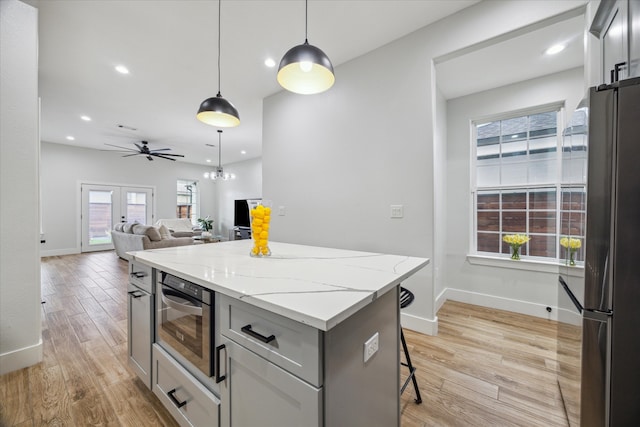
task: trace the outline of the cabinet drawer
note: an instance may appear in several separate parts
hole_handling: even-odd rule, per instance
[[[219,426],[219,418],[220,400],[158,346],[153,345],[153,391],[179,424],[183,426]]]
[[[308,325],[303,324],[232,298],[220,294],[220,333],[232,340],[251,350],[264,358],[318,387],[322,386],[322,336],[320,331]]]
[[[146,291],[152,294],[153,275],[153,271],[152,267],[133,261],[129,261],[129,278],[130,282],[135,284]]]

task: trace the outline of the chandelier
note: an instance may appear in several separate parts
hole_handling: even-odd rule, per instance
[[[217,166],[214,171],[204,173],[204,178],[207,179],[217,180],[221,180],[225,181],[235,179],[235,174],[231,173],[225,173],[221,164],[221,138],[222,130],[217,130],[218,134],[218,148],[219,153],[218,157],[219,161]],[[210,146],[210,144],[206,144]]]

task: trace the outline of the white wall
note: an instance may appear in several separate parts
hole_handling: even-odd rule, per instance
[[[43,230],[46,243],[41,245],[42,256],[80,253],[80,183],[96,183],[116,185],[155,187],[155,219],[176,218],[176,183],[178,179],[198,181],[200,217],[211,216],[214,220],[214,232],[228,237],[227,227],[233,226],[233,199],[260,197],[262,190],[261,159],[253,159],[224,166],[226,172],[235,173],[237,178],[231,181],[217,182],[203,178],[204,173],[210,171],[213,167],[181,162],[171,162],[159,159],[151,162],[140,156],[124,158],[117,154],[59,144],[41,142],[41,157]]]
[[[40,268],[39,261],[38,145],[38,114],[37,9],[15,0],[1,0],[0,8],[0,214],[0,375],[42,361]]]
[[[534,1],[484,1],[336,68],[336,84],[328,92],[310,97],[282,92],[265,99],[263,116],[263,197],[286,209],[286,216],[273,216],[271,234],[274,240],[435,258],[438,254],[434,252],[434,199],[439,192],[434,187],[434,122],[433,59],[582,5],[584,1],[541,2]],[[433,267],[442,261],[434,261],[404,284],[416,294],[416,302],[405,311],[412,318],[403,315],[403,325],[428,333],[435,332]],[[391,204],[404,204],[404,219],[389,219]]]
[[[53,143],[41,142],[42,205],[44,238],[47,242],[41,245],[42,256],[60,255],[80,252],[80,184],[84,182],[120,185],[155,187],[155,219],[176,218],[176,180],[181,179],[197,181],[200,194],[200,216],[210,215],[215,218],[217,209],[215,184],[211,181],[203,178],[204,171],[210,171],[210,167],[176,161],[172,162],[159,159],[152,162],[141,156],[124,158],[117,154]]]
[[[217,202],[215,230],[219,234],[225,239],[229,239],[229,231],[234,225],[234,201],[237,199],[244,199],[261,198],[262,194],[262,158],[257,158],[241,162],[237,162],[224,166],[225,172],[236,174],[236,179],[228,181],[216,182]]]
[[[544,317],[548,315],[546,307],[556,307],[558,269],[547,268],[547,272],[542,271],[543,266],[535,265],[530,267],[539,271],[515,269],[513,263],[507,260],[499,266],[473,265],[467,259],[471,244],[472,211],[470,181],[471,156],[470,123],[473,119],[556,102],[565,102],[565,124],[584,94],[583,71],[583,67],[447,101],[448,150],[447,155],[447,235],[446,286],[436,289],[440,305],[446,298],[525,313]]]

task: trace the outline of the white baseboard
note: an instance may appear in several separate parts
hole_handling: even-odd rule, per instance
[[[413,315],[405,313],[401,313],[401,323],[402,327],[414,331],[433,336],[437,335],[438,329],[438,321],[437,316],[433,319],[427,319]]]
[[[492,308],[509,311],[551,320],[557,320],[557,306],[550,306],[552,310],[550,314],[547,310],[547,305],[506,298],[485,294],[450,288],[446,288],[436,299],[436,313],[446,300],[450,300]]]
[[[30,366],[34,365],[42,361],[43,357],[43,343],[41,338],[36,345],[24,348],[0,355],[0,375],[18,370]]]
[[[81,249],[77,248],[66,248],[66,249],[42,250],[40,252],[40,257],[59,256],[68,255],[79,254]]]

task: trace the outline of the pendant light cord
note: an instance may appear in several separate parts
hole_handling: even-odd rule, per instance
[[[308,0],[305,0],[305,43],[308,43]]]
[[[218,21],[218,76],[218,96],[221,96],[220,90],[221,84],[220,85],[221,79],[221,68],[220,64],[221,60],[221,0],[219,0]]]
[[[219,165],[218,169],[221,169],[221,138],[222,130],[218,130],[219,142],[218,146],[219,148]]]

